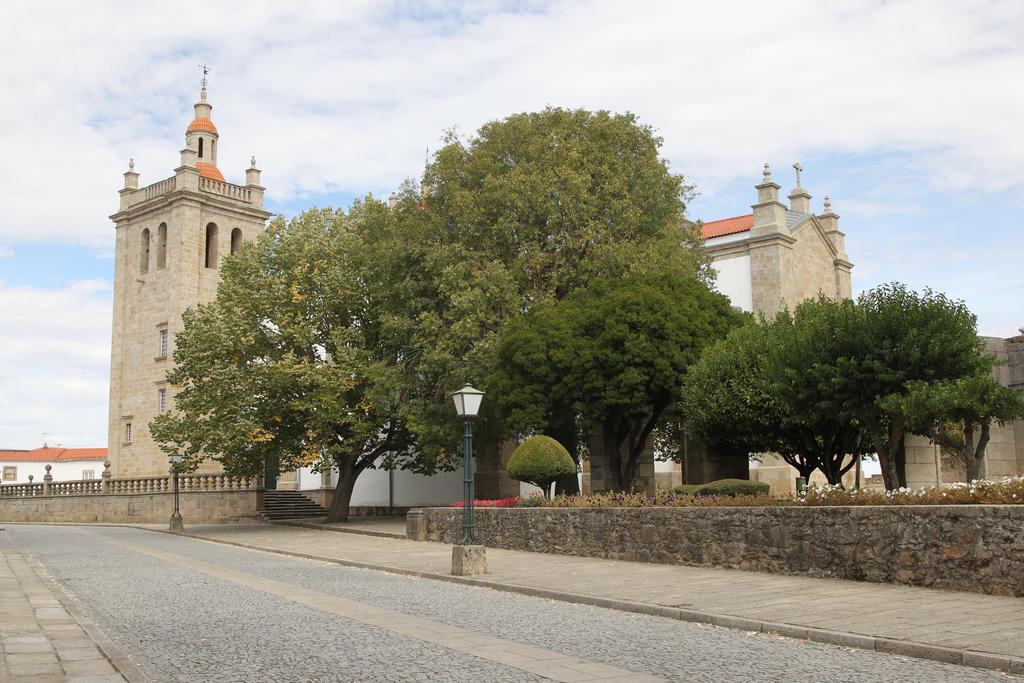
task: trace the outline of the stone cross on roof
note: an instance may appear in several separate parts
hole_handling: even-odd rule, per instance
[[[796,175],[796,187],[801,187],[800,173],[804,170],[799,162],[795,163],[791,166],[795,169]]]

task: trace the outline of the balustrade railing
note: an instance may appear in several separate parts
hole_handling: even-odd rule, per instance
[[[205,177],[200,177],[200,188],[201,190],[222,196],[243,201],[250,202],[251,198],[252,192],[249,188]]]
[[[7,484],[5,485],[0,485],[0,497],[17,497],[38,496],[43,495],[43,484]]]
[[[143,188],[145,201],[150,199],[172,191],[176,188],[176,180],[174,176],[152,184]]]
[[[173,477],[169,475],[149,477],[117,478],[111,477],[109,469],[111,463],[107,462],[102,477],[98,479],[67,481],[52,481],[49,465],[43,483],[19,484],[0,484],[0,498],[42,496],[110,494],[120,495],[131,494],[164,493],[173,491]],[[230,477],[222,473],[190,473],[179,475],[179,491],[184,492],[217,491],[238,491],[258,488],[259,483],[255,477]]]

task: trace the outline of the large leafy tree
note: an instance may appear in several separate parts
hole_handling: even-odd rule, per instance
[[[841,484],[843,475],[856,464],[857,458],[870,449],[866,431],[832,385],[834,362],[827,340],[836,316],[841,316],[852,307],[852,302],[837,302],[823,297],[800,304],[792,315],[785,310],[772,319],[734,331],[723,341],[708,349],[689,373],[683,393],[683,410],[689,432],[716,447],[746,454],[777,453],[805,479],[818,468],[831,484]]]
[[[540,430],[551,421],[551,414],[567,406],[581,416],[584,428],[593,436],[590,441],[591,457],[606,457],[617,490],[631,490],[642,454],[658,424],[677,403],[687,370],[707,344],[724,336],[744,319],[723,296],[692,276],[647,273],[613,280],[598,280],[561,301],[539,307],[506,327],[497,345],[496,361],[488,382],[513,427],[520,431]]]
[[[346,519],[354,483],[363,471],[379,466],[408,468],[425,474],[451,465],[440,452],[420,449],[402,411],[408,392],[400,361],[403,348],[394,331],[401,326],[389,318],[376,293],[365,287],[359,265],[366,252],[354,223],[341,212],[312,209],[287,222],[277,218],[262,237],[223,262],[222,277],[215,301],[185,313],[183,331],[176,336],[175,363],[167,379],[176,390],[174,411],[155,418],[150,430],[165,450],[183,452],[186,470],[209,457],[220,462],[228,474],[253,476],[270,469],[282,471],[302,465],[337,468],[340,474],[331,510],[331,519]]]
[[[393,212],[364,211],[362,233],[376,240],[374,261],[369,270],[383,291],[394,287],[394,317],[409,325],[405,367],[424,382],[409,410],[409,423],[431,448],[452,448],[451,410],[446,393],[466,381],[479,382],[494,367],[494,342],[505,323],[540,305],[557,301],[597,279],[621,277],[633,272],[652,271],[711,277],[692,226],[681,220],[692,189],[659,158],[660,138],[630,115],[550,108],[540,112],[517,114],[487,124],[466,140],[451,132],[426,168],[422,185],[405,184]],[[578,414],[569,401],[549,408],[540,431],[557,439],[578,459],[581,427]],[[481,450],[492,450],[511,427],[487,399],[479,427]],[[573,491],[575,476],[559,481],[560,488]]]
[[[775,326],[763,322],[745,326],[732,331],[726,338],[706,348],[687,374],[680,403],[685,426],[688,433],[725,452],[738,453],[751,457],[766,453],[777,453],[806,479],[822,464],[817,451],[805,449],[799,433],[784,426],[789,412],[770,377],[770,357],[773,347],[778,343]],[[680,451],[675,459],[684,457]]]
[[[849,409],[856,413],[868,431],[878,456],[886,489],[907,486],[903,441],[908,431],[908,416],[901,398],[907,396],[914,382],[929,384],[955,381],[985,373],[991,365],[977,336],[976,318],[963,302],[929,290],[918,293],[899,283],[890,283],[861,294],[851,315],[839,319],[830,336],[820,341],[832,347],[834,376],[831,381]]]

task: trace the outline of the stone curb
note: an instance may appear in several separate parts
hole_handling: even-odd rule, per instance
[[[152,679],[147,676],[138,666],[134,664],[123,650],[107,637],[105,633],[81,611],[70,593],[47,573],[44,566],[34,557],[22,551],[22,554],[37,576],[47,587],[68,613],[95,644],[100,653],[108,660],[115,670],[131,683],[151,683]]]
[[[570,603],[587,605],[742,630],[860,649],[1024,675],[1024,659],[992,653],[945,647],[912,641],[891,639],[854,633],[828,630],[779,622],[772,622],[698,610],[676,608],[491,581],[472,577],[457,576],[285,550],[179,532],[141,527],[131,527],[154,532],[180,536],[269,553],[388,573],[450,582]]]
[[[324,524],[314,522],[294,521],[276,521],[271,523],[275,525],[284,526],[289,526],[314,529],[334,532],[395,539],[407,539],[405,534],[398,534],[386,532],[347,528],[334,527]]]

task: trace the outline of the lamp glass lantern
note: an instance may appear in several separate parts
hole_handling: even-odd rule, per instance
[[[474,418],[478,415],[484,394],[485,393],[474,388],[467,383],[459,390],[453,393],[452,396],[458,416],[466,418]]]

